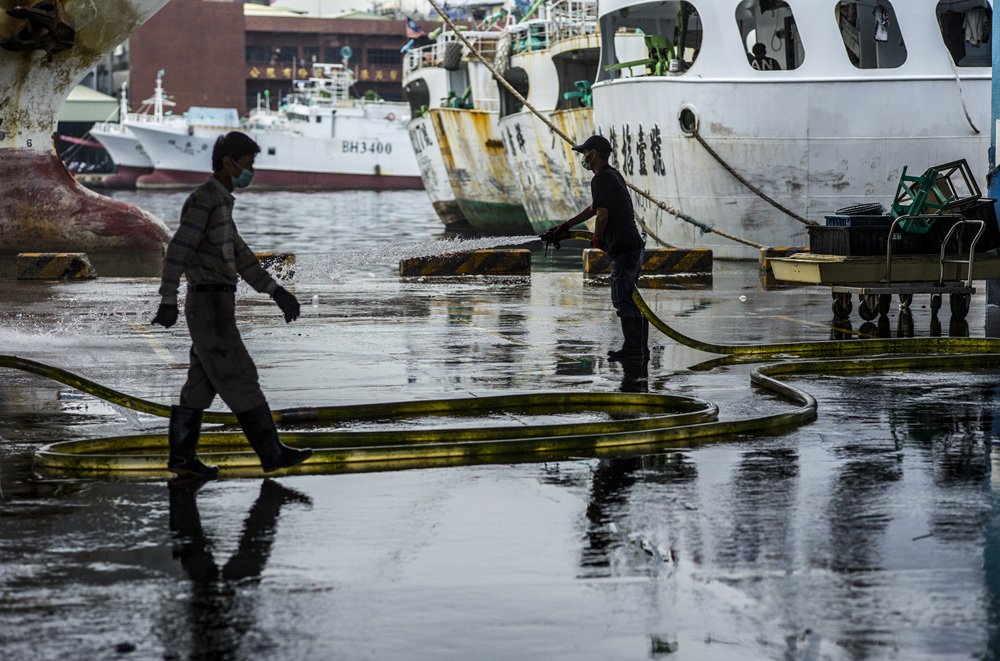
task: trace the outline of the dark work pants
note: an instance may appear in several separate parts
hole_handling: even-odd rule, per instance
[[[632,299],[632,293],[640,275],[643,259],[644,249],[626,252],[611,258],[611,288],[612,302],[618,316],[622,318],[641,318],[642,314]]]
[[[195,292],[190,287],[185,305],[185,314],[192,343],[188,376],[179,396],[181,406],[197,409],[208,409],[217,393],[234,413],[246,412],[267,402],[259,386],[257,370],[243,342],[235,323],[235,294],[226,292]]]

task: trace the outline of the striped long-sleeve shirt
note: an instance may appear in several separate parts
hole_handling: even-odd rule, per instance
[[[232,216],[234,196],[212,175],[189,196],[183,207],[180,226],[167,248],[159,293],[163,304],[176,305],[180,276],[184,273],[190,286],[200,284],[221,284],[236,285],[238,274],[258,292],[273,293],[278,284],[261,266],[257,258],[238,234]]]

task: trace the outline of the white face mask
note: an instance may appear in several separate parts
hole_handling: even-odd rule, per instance
[[[596,156],[596,152],[594,150],[583,156],[583,168],[588,171],[592,169],[592,165],[593,161]]]

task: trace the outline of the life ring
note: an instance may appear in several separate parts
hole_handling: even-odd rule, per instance
[[[393,121],[397,118],[396,117],[394,113],[391,112],[387,114],[385,118],[389,121]]]

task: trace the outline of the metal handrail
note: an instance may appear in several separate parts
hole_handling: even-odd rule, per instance
[[[966,219],[962,218],[951,227],[943,240],[939,257],[940,267],[939,279],[938,284],[942,286],[944,279],[944,275],[945,253],[948,242],[957,229],[964,225],[978,225],[977,233],[970,244],[969,253],[966,287],[971,287],[973,278],[973,267],[975,247],[985,228],[985,221],[977,219]],[[959,238],[958,256],[961,256],[961,238]],[[959,260],[954,263],[962,263]]]
[[[951,219],[964,222],[965,220],[963,216],[956,214],[942,214],[940,215],[902,215],[896,218],[891,225],[887,238],[886,253],[886,268],[883,280],[887,285],[892,283],[891,273],[892,243],[893,236],[897,227],[901,221],[909,219],[937,220],[944,219]],[[942,254],[943,252],[943,246],[947,244],[947,239],[942,245]],[[949,239],[952,234],[949,232]]]

